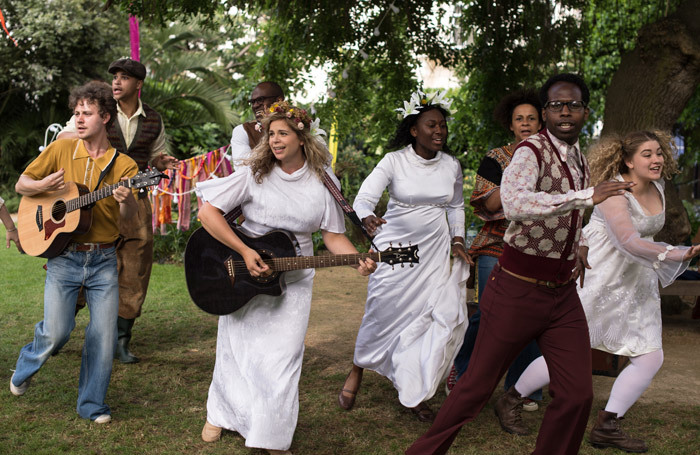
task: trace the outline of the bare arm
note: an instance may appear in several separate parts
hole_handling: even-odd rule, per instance
[[[268,271],[269,267],[265,264],[260,256],[256,251],[245,245],[230,227],[226,221],[221,211],[206,201],[199,210],[199,217],[203,227],[216,239],[239,253],[243,258],[252,276],[259,276]]]
[[[489,212],[495,213],[500,211],[502,208],[500,193],[500,187],[498,187],[490,194],[484,203],[485,209]]]
[[[16,228],[8,210],[4,204],[0,208],[0,219],[4,225],[6,229],[6,247],[10,249],[10,242],[13,241],[21,253],[23,251],[21,247],[18,235],[17,228]]]
[[[322,230],[322,235],[325,245],[331,253],[338,254],[349,254],[358,253],[357,249],[354,246],[343,233],[334,233]],[[363,260],[355,267],[362,276],[367,276],[376,270],[376,263],[370,257]]]
[[[15,188],[16,192],[24,196],[31,196],[48,191],[60,190],[65,188],[64,176],[65,172],[64,169],[60,169],[60,170],[47,176],[40,180],[35,180],[30,177],[25,175],[21,175],[16,184]]]
[[[115,199],[119,204],[120,210],[120,215],[122,219],[129,219],[137,215],[138,209],[132,190],[126,187],[122,186],[117,188],[112,192]],[[124,180],[128,179],[128,176],[121,179]]]

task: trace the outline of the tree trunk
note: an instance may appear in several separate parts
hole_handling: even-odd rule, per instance
[[[700,0],[687,0],[681,4],[676,12],[641,29],[637,44],[632,51],[622,56],[620,66],[611,80],[606,98],[603,135],[615,133],[622,134],[638,130],[658,129],[671,131],[700,82]],[[667,181],[665,194],[667,203],[666,224],[655,239],[678,245],[687,239],[691,230],[688,218],[674,185]]]

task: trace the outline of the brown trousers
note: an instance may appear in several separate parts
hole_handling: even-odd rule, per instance
[[[119,317],[126,319],[133,319],[139,316],[145,299],[150,278],[153,260],[153,243],[152,210],[150,201],[148,197],[137,200],[138,210],[137,215],[128,220],[122,220],[120,224],[120,238],[116,248],[119,279]]]
[[[523,281],[504,272],[497,264],[491,274],[479,304],[482,312],[480,327],[469,366],[443,404],[431,428],[406,451],[406,455],[445,454],[463,425],[476,417],[489,400],[500,379],[518,354],[531,340],[536,339],[549,367],[550,377],[549,394],[553,399],[546,409],[533,455],[577,455],[582,440],[593,399],[590,346],[587,323],[574,283],[553,289]]]

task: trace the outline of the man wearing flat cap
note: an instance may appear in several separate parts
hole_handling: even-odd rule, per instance
[[[128,58],[123,58],[110,63],[108,70],[113,76],[112,83],[112,94],[117,103],[117,122],[113,122],[107,129],[109,141],[116,150],[132,158],[137,164],[140,172],[150,165],[160,170],[179,168],[179,163],[177,159],[166,154],[166,145],[164,127],[160,114],[141,101],[139,94],[146,76],[146,68],[141,62]],[[120,239],[117,246],[117,253],[119,276],[119,298],[118,341],[115,356],[123,363],[135,363],[140,360],[131,354],[128,347],[135,318],[139,316],[146,294],[150,277],[153,259],[153,243],[152,208],[146,192],[142,190],[138,199],[138,215],[128,220],[122,220],[120,227]],[[58,138],[77,137],[74,120],[72,117]]]

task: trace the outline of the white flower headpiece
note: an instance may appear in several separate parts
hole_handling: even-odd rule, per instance
[[[396,109],[399,119],[403,119],[410,115],[420,114],[419,108],[420,108],[430,105],[437,105],[444,109],[449,113],[452,100],[445,97],[447,91],[437,92],[428,96],[420,90],[418,90],[412,94],[409,101],[403,101],[404,107]]]

